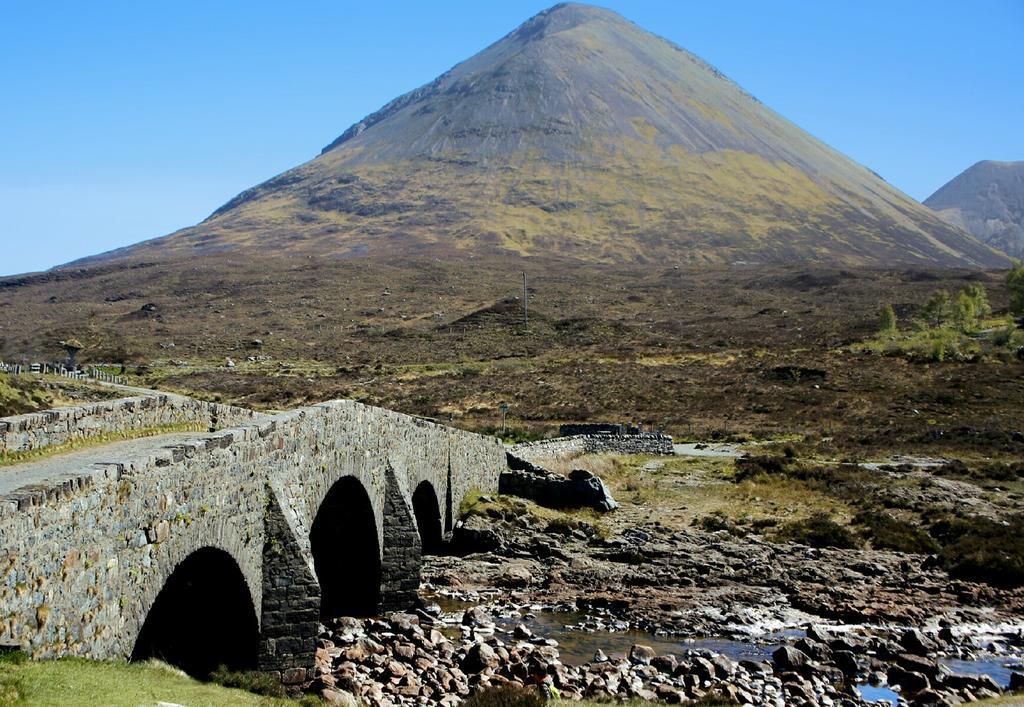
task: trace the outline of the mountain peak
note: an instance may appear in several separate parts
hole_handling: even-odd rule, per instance
[[[425,85],[395,99],[346,130],[315,159],[236,196],[197,227],[147,246],[186,251],[254,247],[346,257],[415,253],[485,253],[572,258],[594,262],[821,262],[866,265],[901,263],[995,265],[1006,260],[871,173],[765,107],[706,62],[606,9],[580,4],[561,4],[539,13],[502,38]]]
[[[508,36],[520,38],[527,36],[531,37],[537,32],[550,33],[568,30],[592,22],[607,22],[628,24],[627,20],[617,13],[608,9],[586,4],[569,2],[557,4],[537,14],[522,24]]]
[[[973,165],[932,194],[923,202],[949,222],[966,230],[981,241],[998,248],[1015,257],[1024,257],[1024,161],[1006,161],[982,160]]]

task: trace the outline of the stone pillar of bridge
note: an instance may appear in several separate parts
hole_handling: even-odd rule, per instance
[[[390,464],[386,471],[386,490],[383,523],[383,543],[381,573],[380,609],[383,613],[408,609],[417,602],[422,560],[421,543],[408,494],[401,487]]]
[[[320,588],[301,552],[299,545],[283,514],[277,494],[268,485],[265,518],[265,539],[263,553],[263,596],[259,658],[259,668],[287,684],[299,684],[313,677],[320,607]]]

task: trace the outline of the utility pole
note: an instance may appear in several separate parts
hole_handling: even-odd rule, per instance
[[[524,330],[528,330],[528,300],[527,277],[527,273],[523,270],[523,301],[524,323]]]

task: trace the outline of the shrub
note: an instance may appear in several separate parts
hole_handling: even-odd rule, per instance
[[[735,460],[735,471],[734,480],[739,483],[762,474],[773,475],[783,475],[787,473],[792,457],[754,456],[747,455]]]
[[[536,688],[531,689],[516,683],[508,683],[500,686],[486,688],[475,693],[462,703],[464,707],[544,707],[545,701],[541,696]]]
[[[1013,313],[1017,315],[1024,315],[1024,263],[1019,262],[1007,273],[1006,284],[1010,297],[1010,308]]]
[[[939,327],[947,323],[951,314],[951,307],[949,292],[943,289],[935,291],[929,298],[922,309],[922,316],[927,323],[933,327]]]
[[[742,529],[722,511],[716,511],[699,519],[694,519],[692,525],[696,526],[707,532],[711,532],[726,531],[735,536],[741,536],[745,535]]]
[[[879,328],[878,333],[881,335],[891,335],[895,333],[897,329],[897,318],[894,310],[891,304],[887,304],[880,310],[879,317]]]
[[[1010,345],[1013,341],[1015,336],[1016,328],[1014,324],[1009,324],[996,330],[992,336],[992,342],[995,347],[1005,347]]]
[[[863,511],[855,517],[855,522],[863,527],[866,536],[875,549],[884,549],[907,553],[931,554],[938,551],[940,547],[937,541],[921,528],[911,523],[884,512]]]
[[[859,547],[860,543],[852,532],[832,519],[827,513],[819,512],[805,519],[788,523],[779,530],[777,535],[779,539],[798,543],[817,548],[825,548],[830,547],[848,549]]]
[[[959,518],[944,518],[934,523],[929,532],[943,545],[939,560],[952,576],[982,581],[993,585],[1014,587],[1024,585],[1024,514],[1019,514],[1004,522],[979,517]]]

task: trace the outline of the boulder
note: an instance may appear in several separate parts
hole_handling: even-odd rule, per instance
[[[897,664],[907,670],[922,673],[934,679],[939,672],[939,666],[937,662],[922,656],[907,653],[909,654],[902,654],[897,657]]]
[[[481,607],[471,607],[464,612],[461,623],[465,626],[473,627],[477,628],[482,627],[488,627],[494,624],[493,619]]]
[[[651,647],[643,644],[634,644],[630,649],[628,656],[630,662],[636,664],[641,664],[648,665],[657,655],[656,651]]]
[[[520,564],[512,564],[504,567],[494,581],[499,586],[511,588],[523,588],[529,586],[533,581],[533,576],[529,569],[525,566]]]
[[[462,669],[468,673],[474,674],[479,673],[498,664],[498,657],[493,648],[486,644],[482,643],[478,643],[471,646],[461,664]]]
[[[504,545],[504,541],[501,535],[484,519],[476,516],[472,516],[464,522],[460,522],[453,531],[452,542],[453,549],[459,554],[486,553],[500,550]]]
[[[335,705],[341,705],[345,707],[357,707],[361,703],[352,693],[336,688],[325,688],[319,693],[322,700],[328,704]]]
[[[925,656],[939,648],[936,642],[927,637],[924,633],[917,629],[910,629],[902,634],[900,641],[901,646],[909,653],[921,656]]]
[[[931,686],[930,682],[927,676],[922,673],[906,670],[898,665],[894,665],[888,670],[887,677],[889,684],[899,686],[905,691],[909,693],[915,693],[928,688]]]
[[[660,672],[668,675],[672,675],[678,666],[679,662],[676,656],[671,654],[667,654],[662,656],[658,656],[652,659],[650,665]]]
[[[789,646],[781,646],[772,653],[772,660],[779,669],[783,671],[790,671],[797,670],[810,662],[809,656],[795,647]]]

